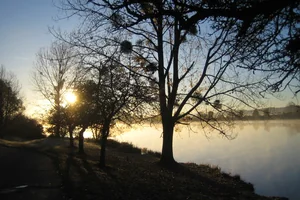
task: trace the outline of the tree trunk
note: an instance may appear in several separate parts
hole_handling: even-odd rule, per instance
[[[79,151],[77,151],[81,154],[85,153],[84,152],[84,136],[83,135],[87,127],[84,127],[80,130],[79,135],[79,147],[78,145]]]
[[[73,131],[70,131],[69,134],[70,138],[69,139],[71,149],[72,148],[74,147],[74,140],[73,135]]]
[[[104,168],[106,165],[106,161],[105,163],[106,157],[106,147],[107,139],[109,135],[109,130],[110,122],[106,121],[108,122],[105,122],[101,133],[101,146],[100,155],[99,166],[100,168]]]
[[[58,122],[55,126],[54,136],[58,138],[60,137],[60,125]]]
[[[107,137],[102,137],[100,143],[101,147],[100,154],[99,166],[100,168],[104,168],[106,165],[106,151]]]
[[[173,156],[173,136],[174,124],[172,121],[172,110],[168,109],[167,104],[166,86],[165,81],[164,54],[163,27],[163,19],[161,15],[157,20],[157,26],[158,30],[157,31],[157,37],[158,60],[159,90],[159,98],[160,110],[162,119],[163,131],[163,138],[162,155],[160,161],[161,164],[165,165],[169,165],[171,166],[176,164],[176,163]],[[172,106],[168,107],[171,108]]]
[[[70,147],[73,148],[74,146],[74,141],[73,134],[75,127],[76,126],[70,125],[68,127],[69,137]]]
[[[160,159],[160,163],[166,166],[172,166],[176,164],[177,164],[173,156],[173,138],[174,124],[171,122],[167,122],[172,120],[168,120],[164,122],[163,123],[163,137],[162,154]]]

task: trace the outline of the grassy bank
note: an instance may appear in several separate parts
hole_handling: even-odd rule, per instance
[[[158,164],[159,158],[159,154],[154,152],[149,152],[145,149],[139,149],[127,143],[121,143],[111,140],[108,142],[107,153],[107,169],[98,169],[99,152],[100,148],[97,143],[90,141],[85,143],[85,155],[79,155],[76,148],[68,148],[68,140],[48,138],[29,142],[12,142],[0,141],[0,144],[29,148],[43,152],[52,157],[62,177],[64,185],[64,189],[71,199],[77,199],[179,199],[201,199],[205,200],[238,199],[254,199],[280,199],[280,198],[260,196],[254,193],[254,189],[252,185],[241,180],[239,176],[232,176],[222,172],[220,168],[214,166],[202,165],[198,165],[191,163],[183,163],[172,169],[166,169]]]

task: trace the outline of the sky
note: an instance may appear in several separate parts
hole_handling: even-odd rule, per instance
[[[36,55],[40,48],[47,48],[56,39],[49,33],[49,27],[59,28],[66,31],[71,30],[76,27],[75,19],[71,20],[66,19],[62,20],[58,20],[64,15],[54,4],[55,0],[16,0],[12,1],[8,0],[0,0],[0,65],[3,65],[7,71],[10,71],[15,74],[21,86],[21,95],[24,99],[25,106],[28,107],[28,110],[33,111],[35,106],[41,98],[34,90],[33,84],[31,82],[31,76],[36,58]]]
[[[27,107],[27,112],[31,113],[38,109],[37,105],[41,99],[37,92],[34,91],[34,87],[30,80],[36,58],[36,54],[40,48],[47,48],[56,39],[49,33],[49,27],[59,28],[64,31],[70,31],[74,29],[79,22],[74,18],[70,19],[59,20],[60,17],[64,16],[61,10],[57,8],[54,4],[58,0],[0,0],[0,65],[2,65],[9,71],[13,72],[21,85],[21,94],[24,99],[25,106]],[[296,99],[291,99],[292,95],[287,92],[281,95],[285,97],[283,101],[272,98],[266,102],[270,106],[284,106],[291,100],[298,104],[300,102]]]

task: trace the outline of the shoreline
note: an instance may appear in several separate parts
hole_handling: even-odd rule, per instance
[[[95,199],[100,196],[110,199],[210,199],[238,199],[285,200],[288,198],[280,197],[268,197],[256,194],[253,185],[242,180],[239,175],[231,175],[222,171],[219,167],[207,165],[200,165],[192,163],[179,163],[178,167],[172,170],[164,168],[158,164],[159,158],[159,153],[150,151],[146,154],[143,153],[144,150],[133,146],[127,143],[120,143],[113,140],[109,140],[107,148],[107,168],[103,169],[99,169],[98,164],[98,159],[100,146],[94,142],[88,141],[85,142],[85,154],[81,155],[77,153],[77,148],[69,148],[67,139],[44,138],[46,139],[23,142],[13,142],[0,140],[0,145],[3,145],[15,148],[21,148],[34,150],[42,153],[52,158],[62,178],[65,192],[73,199]]]

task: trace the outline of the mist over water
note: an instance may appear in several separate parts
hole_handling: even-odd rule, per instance
[[[243,180],[250,182],[254,185],[256,193],[269,196],[285,196],[292,200],[300,199],[300,193],[299,189],[300,181],[300,120],[271,120],[267,121],[249,121],[237,122],[233,130],[236,135],[235,139],[229,140],[221,136],[214,131],[204,135],[204,131],[200,123],[193,122],[190,127],[178,127],[174,136],[174,156],[177,161],[182,162],[193,162],[199,164],[206,164],[217,165],[224,171],[233,174],[239,174]],[[151,126],[148,124],[128,131],[123,134],[116,137],[117,140],[130,142],[139,147],[144,147],[156,151],[161,151],[162,140],[161,136],[162,132],[160,125]]]

